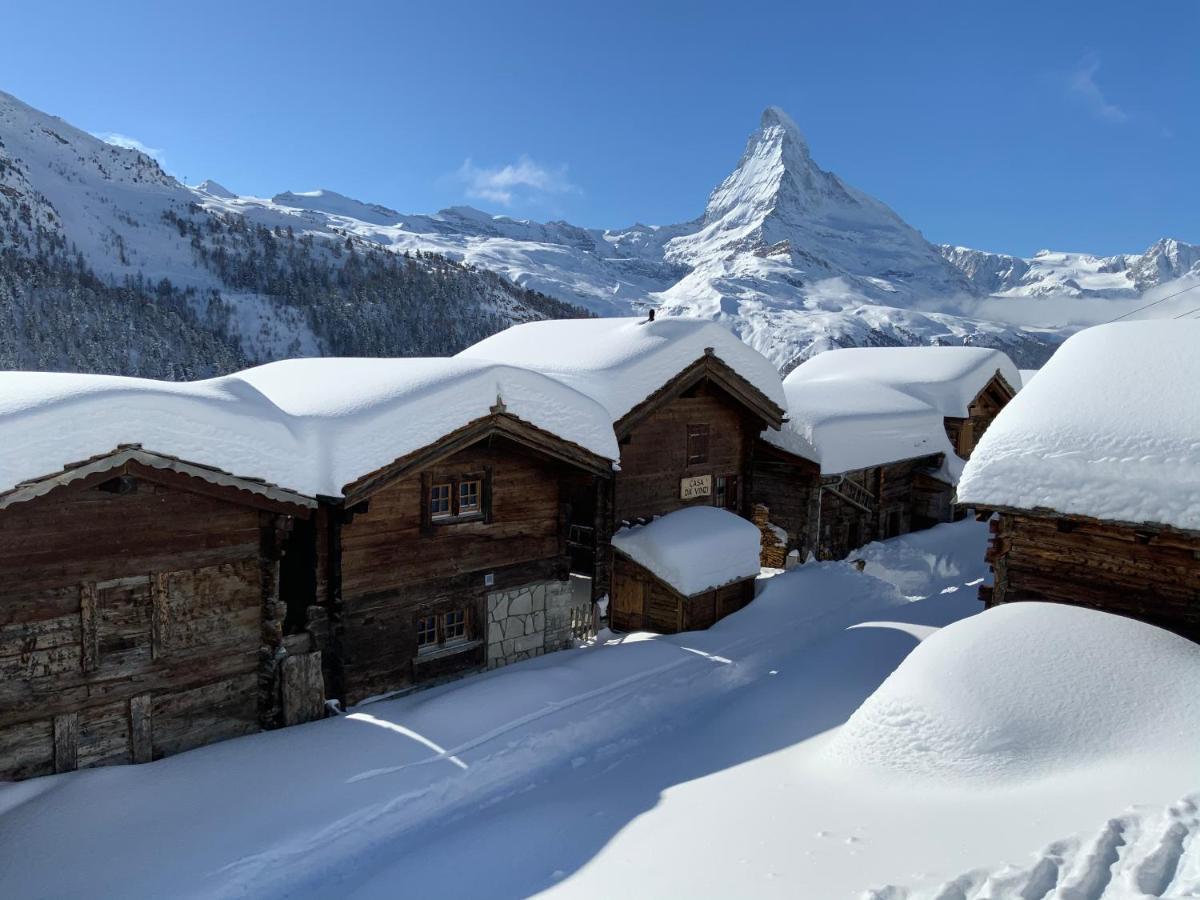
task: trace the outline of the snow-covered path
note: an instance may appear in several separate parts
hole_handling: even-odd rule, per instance
[[[883,774],[832,765],[825,750],[840,726],[921,640],[948,622],[979,611],[973,585],[982,575],[983,525],[960,523],[865,549],[866,575],[845,564],[812,565],[770,580],[755,603],[706,632],[663,638],[632,636],[609,645],[553,655],[409,697],[365,706],[344,717],[216,745],[144,766],[107,768],[0,787],[0,897],[525,896],[540,892],[566,897],[721,896],[856,897],[874,886],[880,898],[938,896],[936,886],[957,879],[964,889],[943,897],[1041,896],[978,892],[1009,861],[1031,871],[1057,846],[1081,859],[1091,832],[1136,800],[1153,816],[1186,793],[1178,767],[1085,768],[1022,786],[963,790],[962,785],[917,785]]]

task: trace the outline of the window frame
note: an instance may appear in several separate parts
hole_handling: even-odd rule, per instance
[[[415,620],[415,631],[417,644],[416,657],[427,657],[462,648],[479,643],[472,633],[473,617],[469,607],[462,606],[438,611],[427,610],[416,615]],[[429,634],[429,629],[424,627],[425,623],[432,623],[433,641],[422,642],[422,634]]]
[[[686,425],[685,465],[690,466],[696,465],[705,465],[709,462],[711,432],[710,425],[706,423],[693,423]]]
[[[418,654],[436,652],[441,646],[439,639],[438,616],[434,614],[419,615],[416,622],[417,650]],[[422,641],[422,635],[427,633],[431,630],[423,627],[426,622],[432,623],[432,641]]]
[[[423,477],[421,497],[421,519],[424,527],[431,531],[437,526],[471,522],[491,522],[491,466],[484,469],[454,474],[428,473]],[[434,513],[434,492],[443,488],[448,489],[448,511]],[[472,484],[478,485],[474,492],[475,506],[463,509],[463,488]]]

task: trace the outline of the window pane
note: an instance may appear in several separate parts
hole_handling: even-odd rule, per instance
[[[464,514],[480,512],[480,484],[478,480],[460,482],[459,489],[459,513]]]
[[[417,625],[418,646],[421,647],[432,645],[437,643],[436,623],[436,618],[432,616],[420,618]]]
[[[436,517],[451,516],[451,484],[436,484],[431,487],[430,498],[430,508],[431,516]]]
[[[444,632],[446,641],[458,639],[462,639],[466,637],[465,623],[465,610],[457,610],[444,614]]]

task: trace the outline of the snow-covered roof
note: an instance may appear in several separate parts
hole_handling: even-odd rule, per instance
[[[963,346],[921,346],[917,347],[872,347],[829,350],[812,357],[795,371],[802,378],[848,378],[861,379],[893,388],[925,402],[946,417],[967,417],[969,405],[998,371],[1014,391],[1021,387],[1022,381],[1019,371],[1005,353],[991,348]]]
[[[755,576],[760,570],[761,537],[757,526],[731,512],[717,507],[698,506],[677,510],[647,524],[623,528],[611,537],[612,546],[682,594],[688,596]]]
[[[819,463],[823,473],[839,473],[937,453],[946,454],[945,478],[955,481],[962,467],[946,434],[943,419],[965,417],[970,404],[998,370],[1014,390],[1022,385],[1018,371],[1004,353],[986,348],[951,346],[854,348],[822,352],[792,371],[783,382],[789,417],[780,433],[764,432],[764,439],[784,450]]]
[[[840,473],[938,453],[945,454],[951,480],[956,477],[961,466],[946,433],[942,414],[926,403],[900,391],[874,382],[847,378],[810,379],[795,377],[797,370],[784,381],[790,416],[780,432],[763,431],[763,437],[770,443],[796,455],[819,463],[823,474]]]
[[[577,319],[532,322],[513,326],[462,351],[458,356],[524,366],[550,376],[596,399],[608,410],[614,423],[704,355],[706,348],[781,409],[786,405],[778,372],[770,362],[722,326],[708,320],[664,316],[654,321],[636,318]]]
[[[1156,523],[1200,531],[1200,405],[1195,392],[1200,380],[1200,322],[1183,320],[1149,320],[1108,324],[1086,329],[1069,338],[991,425],[972,454],[959,486],[960,501],[987,507],[1048,508],[1063,513],[1134,523]]]
[[[287,360],[204,381],[177,383],[115,376],[20,372],[0,372],[0,493],[123,445],[140,444],[145,450],[212,467],[241,478],[260,480],[310,497],[340,495],[346,485],[488,414],[499,399],[511,415],[605,459],[615,460],[619,455],[608,414],[598,403],[554,380],[519,368],[466,359],[323,359]]]

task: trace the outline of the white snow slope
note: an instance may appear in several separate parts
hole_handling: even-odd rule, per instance
[[[753,604],[703,633],[612,638],[399,699],[358,707],[347,716],[213,745],[143,766],[109,767],[0,786],[0,897],[387,897],[404,896],[707,897],[896,898],[1043,897],[1192,896],[1200,887],[1196,805],[1185,797],[1197,788],[1195,719],[1170,733],[1159,687],[1174,681],[1171,696],[1196,691],[1200,649],[1173,650],[1159,663],[1136,652],[1174,648],[1170,636],[1095,612],[1067,610],[1068,622],[1031,606],[982,647],[977,643],[991,613],[941,632],[937,629],[979,609],[972,588],[982,579],[986,525],[964,521],[862,549],[868,575],[844,563],[811,564],[769,580]],[[1011,669],[974,680],[982,709],[1014,739],[1000,751],[1054,762],[1050,778],[1023,767],[999,768],[986,780],[968,774],[910,781],[885,764],[836,757],[847,720],[883,684],[879,697],[912,696],[934,707],[955,688],[929,671],[938,660],[970,664],[1018,660],[1031,638],[1037,665],[1081,693],[1040,691],[1016,712],[988,699],[1012,697]],[[1113,677],[1122,679],[1116,698],[1139,705],[1130,728],[1116,702],[1105,703],[1089,734],[1116,729],[1105,754],[1065,748],[1055,735],[1021,723],[1080,721],[1078,702],[1100,698]],[[905,657],[932,634],[929,650],[888,680]],[[1086,657],[1052,650],[1075,645],[1081,628],[1088,631]],[[1107,660],[1093,677],[1094,649]]]

